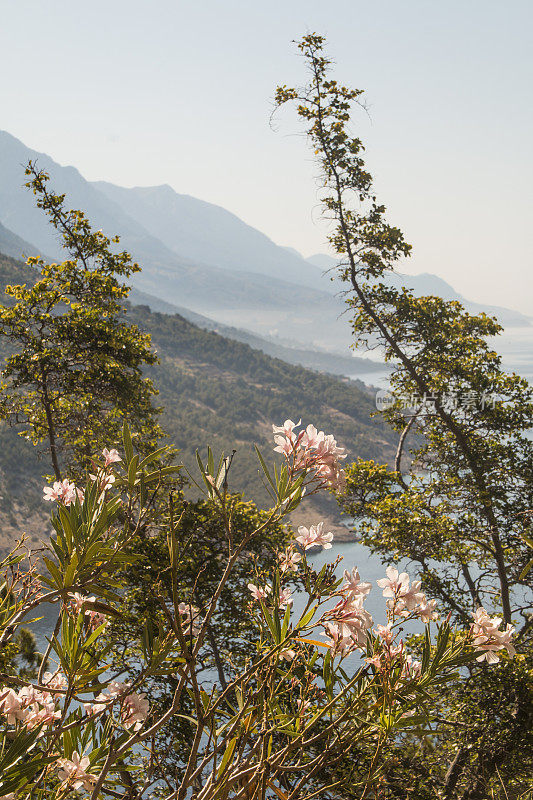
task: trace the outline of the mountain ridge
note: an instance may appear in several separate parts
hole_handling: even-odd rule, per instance
[[[412,275],[407,273],[395,272],[387,275],[387,282],[397,288],[404,286],[413,290],[414,294],[418,296],[436,295],[446,300],[459,301],[470,313],[477,314],[483,312],[489,315],[496,316],[503,325],[516,326],[528,326],[532,324],[533,317],[529,317],[514,309],[493,305],[478,303],[465,297],[443,278],[432,273],[425,272]],[[305,259],[310,263],[321,268],[325,272],[335,269],[340,261],[326,254],[315,254]]]
[[[120,206],[134,219],[169,248],[184,257],[219,266],[229,270],[265,274],[274,279],[281,280],[321,291],[325,290],[322,271],[311,265],[299,254],[278,246],[265,234],[249,225],[227,209],[185,194],[179,194],[167,184],[156,186],[126,188],[104,181],[91,183]]]
[[[187,195],[180,195],[169,186],[124,188],[105,182],[89,182],[72,166],[61,166],[45,154],[32,150],[7,132],[0,132],[0,221],[15,234],[56,259],[62,257],[59,242],[42,212],[35,208],[33,195],[21,188],[24,181],[24,164],[31,157],[52,175],[52,188],[67,195],[67,206],[83,209],[94,227],[100,227],[109,236],[120,234],[122,244],[144,268],[131,278],[135,289],[214,320],[227,328],[247,329],[256,336],[284,341],[297,348],[322,350],[347,356],[352,340],[349,326],[342,317],[346,309],[340,295],[342,285],[321,274],[336,261],[330,257],[321,255],[306,260],[291,248],[281,247],[225,209]],[[486,309],[498,316],[504,324],[530,325],[527,317],[498,307]],[[428,278],[423,276],[394,276],[396,280],[421,286]],[[463,300],[469,310],[479,311],[486,308]],[[445,291],[455,292],[448,284],[435,276]],[[186,254],[177,252],[180,242]],[[208,263],[207,259],[218,259],[216,264]],[[223,227],[229,219],[229,229]],[[266,275],[261,269],[272,271]]]
[[[24,190],[24,165],[31,158],[51,175],[51,186],[55,191],[66,194],[68,207],[83,209],[94,227],[102,229],[109,237],[120,233],[121,243],[143,267],[142,272],[132,276],[132,286],[209,316],[215,315],[220,323],[252,328],[257,333],[272,332],[281,327],[285,335],[292,337],[300,330],[299,340],[329,342],[331,347],[341,340],[343,350],[350,345],[349,336],[343,326],[336,324],[339,308],[336,299],[326,292],[280,280],[256,272],[232,271],[179,256],[146,230],[115,203],[83,178],[75,166],[63,167],[45,154],[32,150],[7,132],[0,132],[0,221],[15,233],[32,242],[39,249],[56,258],[61,256],[60,245],[44,215],[35,207],[33,195]],[[308,319],[306,309],[313,305],[322,308],[323,318]]]

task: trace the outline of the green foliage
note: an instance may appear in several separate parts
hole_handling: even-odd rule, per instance
[[[259,510],[252,501],[245,502],[238,496],[228,496],[226,512],[230,515],[235,547],[255,529],[263,528],[244,550],[222,592],[217,610],[211,620],[212,628],[216,630],[217,649],[224,662],[226,677],[232,674],[236,665],[242,666],[243,657],[249,653],[250,623],[244,612],[251,598],[245,585],[259,575],[273,571],[277,563],[277,555],[292,537],[288,529],[277,521],[272,521],[268,512]],[[204,608],[223,575],[228,544],[223,521],[214,503],[202,499],[189,503],[176,499],[173,512],[179,521],[176,531],[179,553],[180,571],[180,601]],[[141,631],[150,613],[156,613],[152,593],[155,587],[168,596],[171,591],[170,574],[168,570],[168,548],[167,533],[169,518],[159,520],[160,531],[143,532],[131,542],[132,551],[143,554],[125,572],[124,583],[130,587],[124,599],[127,612],[126,622],[114,622],[117,632],[126,623],[126,638],[132,639],[131,630]],[[212,652],[210,658],[203,663],[206,669],[217,668]]]
[[[297,419],[311,420],[324,430],[333,424],[339,439],[349,452],[364,458],[393,459],[395,435],[378,420],[369,418],[374,408],[372,397],[356,383],[287,364],[247,345],[201,329],[179,316],[151,312],[147,306],[131,306],[126,302],[127,320],[151,338],[158,357],[158,363],[144,368],[143,375],[153,381],[159,392],[158,400],[163,408],[160,419],[169,439],[180,451],[180,456],[189,470],[196,470],[195,449],[208,441],[215,449],[229,453],[237,449],[230,476],[230,490],[242,492],[263,507],[268,505],[269,497],[257,469],[254,444],[264,446],[271,441],[271,424],[284,420],[289,412]],[[44,462],[36,461],[36,450],[6,427],[0,428],[0,470],[5,471],[1,482],[6,485],[6,500],[17,496],[22,486],[27,487],[30,478],[38,478],[45,470]],[[19,281],[31,286],[40,273],[0,254],[0,288]],[[311,498],[314,505],[336,514],[335,503],[327,495]],[[39,505],[39,483],[35,494],[25,491],[24,501]],[[7,343],[0,338],[0,355],[7,356]],[[105,436],[101,444],[113,444]],[[5,294],[5,304],[12,299]],[[190,498],[198,496],[189,490]]]
[[[226,507],[231,526],[233,546],[237,546],[247,537],[249,541],[224,584],[217,606],[206,632],[206,640],[198,666],[198,680],[210,685],[215,675],[223,690],[236,677],[256,651],[254,620],[250,614],[250,595],[246,584],[273,573],[277,564],[277,552],[281,552],[291,537],[289,529],[250,502],[245,502],[238,496],[228,496]],[[168,603],[172,602],[172,573],[169,569],[168,532],[171,523],[168,508],[153,528],[142,530],[129,546],[138,556],[120,579],[127,588],[120,609],[120,617],[114,620],[107,635],[111,646],[110,662],[117,671],[124,670],[131,679],[137,676],[147,639],[164,630],[167,624],[161,609],[161,597]],[[187,503],[177,496],[172,502],[172,518],[175,522],[176,559],[179,564],[179,582],[176,593],[179,602],[201,609],[207,608],[226,569],[229,542],[223,518],[217,505],[207,498]],[[183,695],[179,710],[157,734],[161,773],[182,772],[194,727],[189,719],[195,708],[189,694]],[[164,669],[147,680],[146,689],[162,710],[170,706],[179,678],[179,654],[176,662],[167,657]]]
[[[340,800],[356,787],[361,798],[368,795],[383,769],[381,754],[395,735],[432,722],[432,706],[457,669],[475,656],[470,638],[441,624],[433,643],[428,630],[417,669],[401,645],[386,653],[379,637],[369,632],[372,621],[365,611],[363,637],[369,654],[389,659],[386,671],[364,660],[348,675],[344,647],[315,637],[336,619],[332,601],[345,607],[355,604],[350,587],[335,577],[335,563],[315,574],[303,554],[295,569],[307,595],[302,613],[292,616],[287,591],[295,576],[280,566],[295,550],[282,523],[289,505],[284,498],[296,497],[302,484],[312,492],[329,485],[312,466],[286,461],[286,469],[271,477],[276,501],[267,513],[227,492],[226,479],[231,462],[209,453],[198,480],[205,479],[204,501],[187,505],[180,496],[179,467],[162,466],[168,455],[159,448],[142,459],[125,424],[122,454],[106,452],[94,466],[96,477],[82,489],[71,484],[58,490],[52,521],[54,531],[37,582],[18,570],[1,603],[0,645],[9,645],[24,619],[52,602],[58,614],[47,654],[59,668],[51,675],[39,670],[35,683],[25,686],[9,665],[0,687],[0,791],[35,798],[65,797],[80,789],[93,795],[159,796],[199,794],[206,800],[242,798],[252,790],[258,799],[327,796]],[[329,773],[353,745],[374,750],[368,769],[347,775]],[[1,562],[7,574],[21,563],[20,552]],[[393,614],[387,612],[392,643],[399,635]],[[135,588],[123,594],[125,575]],[[206,672],[216,667],[218,680]]]
[[[386,560],[409,559],[417,567],[425,589],[448,607],[450,613],[466,623],[479,605],[499,611],[507,624],[522,622],[519,645],[524,654],[530,650],[533,614],[525,592],[532,586],[527,541],[533,503],[533,450],[530,439],[533,415],[533,390],[525,379],[504,373],[500,358],[486,340],[501,332],[501,325],[484,314],[469,315],[460,304],[435,297],[415,297],[410,290],[391,287],[383,280],[411,251],[400,230],[386,222],[385,207],[377,202],[370,173],[365,166],[363,142],[348,131],[353,106],[362,105],[361,92],[342,85],[329,76],[330,62],[323,52],[324,38],[310,33],[298,45],[309,67],[310,83],[301,89],[279,88],[277,103],[295,102],[320,166],[323,180],[322,204],[335,227],[329,240],[341,258],[340,276],[349,286],[346,294],[356,341],[378,346],[392,367],[391,390],[396,400],[382,415],[400,436],[393,468],[362,457],[349,467],[341,505],[360,522],[366,544]],[[526,694],[520,690],[514,700],[516,727],[504,712],[487,724],[488,714],[498,695],[499,676],[504,672],[509,686],[524,685],[514,661],[507,670],[485,673],[481,667],[471,669],[473,679],[483,675],[474,693],[462,675],[443,699],[443,719],[429,737],[416,737],[410,749],[402,741],[393,749],[403,777],[410,773],[417,797],[441,796],[473,800],[502,790],[496,768],[501,766],[512,786],[521,790],[529,761],[520,766],[515,745],[530,715],[524,708]],[[404,796],[391,772],[382,788],[382,797]],[[432,752],[431,770],[422,765],[419,748]],[[458,765],[450,763],[460,750]],[[484,723],[490,735],[480,735]]]
[[[151,313],[144,307],[134,306],[129,311],[130,317],[141,329],[150,333],[160,361],[149,373],[158,387],[163,408],[162,423],[171,440],[179,449],[184,462],[189,469],[196,467],[195,450],[203,442],[210,442],[213,447],[228,454],[237,449],[230,476],[230,488],[241,491],[261,505],[269,505],[269,496],[258,475],[254,444],[264,445],[271,442],[272,423],[280,424],[289,414],[295,419],[311,420],[321,429],[334,427],[340,443],[351,453],[366,458],[392,459],[394,437],[379,420],[372,420],[373,398],[353,382],[286,364],[244,344],[198,328],[180,316]],[[324,497],[315,501],[326,507],[328,498]]]
[[[155,363],[156,357],[151,350],[149,337],[124,319],[124,301],[130,289],[119,281],[139,269],[126,252],[114,253],[111,248],[119,239],[110,240],[99,231],[94,232],[82,211],[66,211],[63,196],[54,194],[47,187],[48,176],[30,163],[27,169],[28,185],[37,197],[37,204],[45,212],[60,235],[69,258],[61,264],[45,264],[42,259],[30,258],[28,263],[39,270],[39,278],[31,284],[7,285],[6,291],[11,303],[0,308],[0,336],[7,338],[9,348],[2,375],[0,414],[12,424],[23,425],[22,435],[36,444],[47,442],[56,478],[61,476],[62,464],[87,466],[89,458],[103,439],[109,443],[117,439],[126,414],[134,431],[146,441],[154,442],[161,432],[154,418],[157,411],[151,403],[155,390],[150,380],[142,376],[143,365]]]

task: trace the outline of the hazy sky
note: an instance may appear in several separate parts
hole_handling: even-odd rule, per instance
[[[415,249],[406,271],[438,273],[472,300],[504,304],[533,314],[533,286],[530,239],[532,208],[532,47],[533,3],[529,0],[449,0],[445,3],[428,0],[284,0],[224,0],[143,0],[0,0],[0,127],[63,164],[74,164],[89,180],[104,179],[126,186],[168,183],[177,190],[222,205],[281,244],[293,246],[306,255],[327,251],[324,225],[317,210],[316,169],[295,115],[283,113],[273,130],[269,123],[275,85],[303,82],[305,70],[290,41],[314,29],[326,35],[340,81],[365,89],[371,118],[359,113],[353,127],[367,143],[368,166],[375,176],[379,199],[389,207],[389,220],[400,226]]]

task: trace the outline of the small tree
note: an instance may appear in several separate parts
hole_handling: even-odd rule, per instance
[[[0,336],[7,340],[9,354],[4,363],[1,388],[0,415],[11,424],[23,426],[22,434],[36,445],[46,441],[56,479],[61,480],[63,463],[83,468],[101,440],[115,441],[126,415],[134,433],[150,446],[162,434],[155,418],[159,410],[153,406],[154,386],[142,373],[142,367],[158,361],[150,346],[150,337],[126,321],[124,302],[131,289],[120,281],[140,269],[127,252],[113,252],[112,245],[118,243],[118,236],[111,240],[100,231],[93,231],[82,211],[65,209],[64,196],[50,191],[47,185],[49,176],[30,162],[27,168],[28,186],[37,197],[37,204],[48,216],[61,237],[68,259],[59,264],[47,264],[40,258],[30,258],[27,263],[37,268],[35,284],[7,286],[8,305],[0,306]]]
[[[298,44],[311,74],[309,85],[299,89],[278,88],[278,105],[295,100],[321,169],[324,211],[335,225],[330,241],[339,256],[339,277],[348,287],[346,294],[356,341],[381,345],[386,360],[392,365],[391,405],[384,414],[400,435],[394,468],[360,459],[347,470],[346,486],[341,499],[344,509],[360,521],[365,542],[387,562],[399,557],[414,560],[426,589],[441,601],[458,620],[466,621],[481,604],[500,612],[506,624],[521,621],[520,647],[525,656],[530,650],[532,610],[526,594],[533,576],[525,569],[529,556],[525,535],[533,505],[533,450],[528,435],[533,419],[533,393],[528,381],[502,371],[501,360],[486,340],[503,329],[487,315],[470,316],[460,304],[435,297],[415,297],[409,289],[392,287],[386,278],[411,250],[399,229],[387,223],[384,206],[378,203],[363,157],[364,143],[348,131],[352,105],[360,103],[361,91],[347,88],[330,77],[323,37],[311,33]],[[414,753],[409,768],[414,775],[421,752],[432,753],[432,766],[419,797],[432,797],[441,790],[445,797],[485,798],[503,774],[517,788],[530,765],[519,743],[531,720],[525,669],[519,660],[486,675],[483,681],[460,680],[443,699],[443,724],[432,731],[431,741],[423,734],[411,752],[404,745],[395,754],[397,760]],[[388,786],[393,797],[399,786],[392,769]],[[500,697],[500,708],[494,709],[493,698]]]

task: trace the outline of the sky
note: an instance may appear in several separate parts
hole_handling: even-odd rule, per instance
[[[305,68],[292,41],[313,30],[326,36],[338,80],[364,90],[369,113],[355,113],[351,128],[366,144],[367,166],[373,174],[379,200],[387,206],[389,222],[401,227],[414,252],[401,268],[409,273],[431,272],[441,276],[472,301],[511,306],[533,316],[533,274],[529,231],[533,208],[531,152],[533,117],[531,98],[533,4],[528,0],[449,0],[445,3],[416,0],[267,0],[194,0],[90,0],[0,0],[0,126],[34,149],[45,152],[64,165],[75,165],[88,180],[107,180],[123,186],[170,184],[175,190],[223,206],[282,245],[294,247],[306,256],[328,251],[327,232],[318,204],[315,162],[296,115],[287,110],[270,122],[275,86],[305,83]]]

